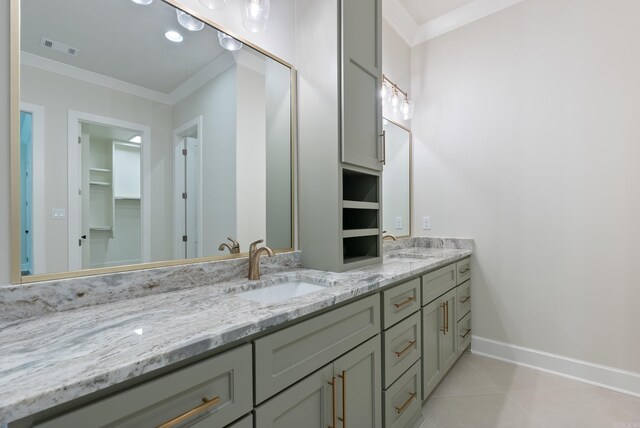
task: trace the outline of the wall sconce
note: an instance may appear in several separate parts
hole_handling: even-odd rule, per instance
[[[391,104],[392,109],[394,113],[400,112],[404,120],[410,120],[413,118],[414,110],[414,105],[413,101],[409,99],[407,92],[401,90],[398,85],[389,79],[383,74],[382,86],[380,93],[383,105]]]

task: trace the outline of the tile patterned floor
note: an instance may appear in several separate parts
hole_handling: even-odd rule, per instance
[[[640,428],[640,399],[551,374],[501,361],[466,353],[460,359],[422,407],[425,419],[420,428]]]

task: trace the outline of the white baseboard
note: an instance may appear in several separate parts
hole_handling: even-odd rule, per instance
[[[640,374],[570,358],[545,352],[479,337],[473,335],[471,349],[472,353],[493,358],[544,371],[630,395],[640,397]]]

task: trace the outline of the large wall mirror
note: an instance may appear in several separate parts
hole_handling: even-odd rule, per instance
[[[20,0],[19,53],[19,107],[19,141],[12,141],[15,150],[19,144],[19,177],[12,176],[19,184],[19,230],[20,254],[14,268],[23,282],[54,277],[133,269],[133,265],[229,255],[237,241],[241,252],[246,252],[250,243],[260,238],[273,249],[285,250],[293,248],[293,139],[292,124],[294,70],[285,62],[218,31],[203,18],[184,13],[172,1],[92,0]]]
[[[382,123],[385,135],[385,164],[383,168],[383,229],[388,234],[398,237],[407,237],[411,235],[411,182],[412,166],[412,135],[410,130],[399,124],[385,118]]]

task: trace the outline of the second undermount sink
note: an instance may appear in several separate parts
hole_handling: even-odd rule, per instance
[[[277,303],[324,289],[329,285],[323,285],[299,279],[294,279],[286,282],[276,283],[252,290],[240,293],[235,296],[255,302],[263,304],[272,304]]]

